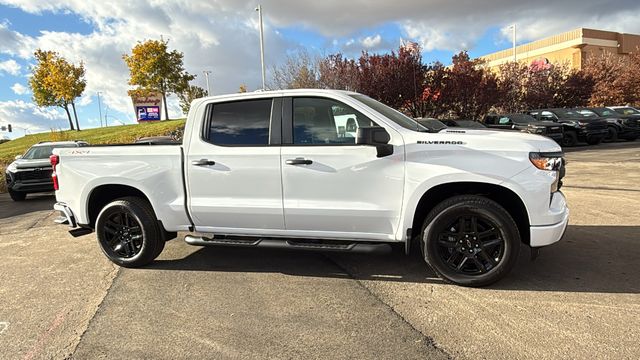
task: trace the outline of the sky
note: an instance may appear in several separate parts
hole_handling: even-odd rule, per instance
[[[81,128],[99,127],[106,120],[109,125],[135,122],[132,103],[127,94],[129,72],[122,58],[139,41],[162,38],[169,41],[169,47],[184,52],[185,69],[198,77],[191,83],[206,88],[203,70],[211,70],[211,95],[237,92],[240,85],[245,84],[250,91],[260,88],[260,66],[257,3],[232,0],[121,0],[0,0],[0,126],[12,123],[14,133],[0,132],[0,136],[14,138],[25,134],[68,128],[65,112],[59,108],[39,108],[32,102],[28,82],[35,49],[54,50],[73,63],[85,63],[87,88],[76,104]],[[447,64],[454,53],[465,49],[474,57],[511,47],[511,24],[518,24],[517,44],[581,27],[640,34],[640,1],[539,0],[535,1],[505,0],[486,1],[472,0],[405,0],[387,1],[365,0],[341,0],[307,1],[261,0],[264,15],[265,51],[267,79],[272,68],[284,62],[287,55],[302,50],[321,56],[341,52],[349,57],[357,57],[363,50],[380,54],[398,48],[400,38],[419,42],[425,62],[440,61]],[[170,118],[183,117],[177,99],[173,95],[168,100]]]

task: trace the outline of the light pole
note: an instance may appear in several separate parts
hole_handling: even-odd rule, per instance
[[[512,41],[513,57],[513,61],[516,62],[517,62],[516,45],[516,25],[515,23],[509,27],[512,29]]]
[[[99,111],[100,127],[102,127],[102,121],[101,104],[101,96],[100,98],[101,93],[99,90],[97,93],[98,99]]]
[[[104,123],[105,127],[108,127],[107,120],[108,110],[108,106],[106,106],[104,119]]]
[[[209,70],[208,70],[203,71],[203,72],[205,76],[206,82],[207,92],[207,96],[211,96],[210,91],[209,74],[212,72]]]
[[[259,18],[259,22],[260,44],[260,54],[261,60],[262,82],[262,90],[266,90],[266,78],[265,73],[264,50],[264,42],[263,23],[262,10],[261,5],[258,5],[254,10],[258,12]]]

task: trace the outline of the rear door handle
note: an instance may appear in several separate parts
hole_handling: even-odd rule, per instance
[[[213,161],[206,159],[201,159],[199,160],[193,160],[191,163],[196,166],[204,166],[215,165],[215,161]]]
[[[313,163],[313,161],[308,159],[301,158],[298,158],[294,159],[290,159],[286,160],[286,164],[289,165],[309,165]]]

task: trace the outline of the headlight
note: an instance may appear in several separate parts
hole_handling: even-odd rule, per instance
[[[586,124],[588,123],[579,121],[578,120],[577,125],[581,127],[585,127],[588,125]]]
[[[15,163],[11,163],[6,169],[7,172],[10,172],[15,173],[17,171],[17,167]]]
[[[532,164],[537,168],[541,170],[554,171],[560,170],[564,161],[562,152],[546,153],[533,153],[533,152],[529,154],[529,158]]]
[[[544,133],[544,128],[540,127],[536,127],[538,128],[534,128],[534,132],[537,134],[541,134]]]

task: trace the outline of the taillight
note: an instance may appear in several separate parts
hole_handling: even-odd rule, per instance
[[[59,190],[59,185],[57,176],[56,171],[56,165],[59,164],[60,160],[58,155],[51,155],[50,158],[50,162],[52,166],[52,178],[53,182],[54,190]]]

